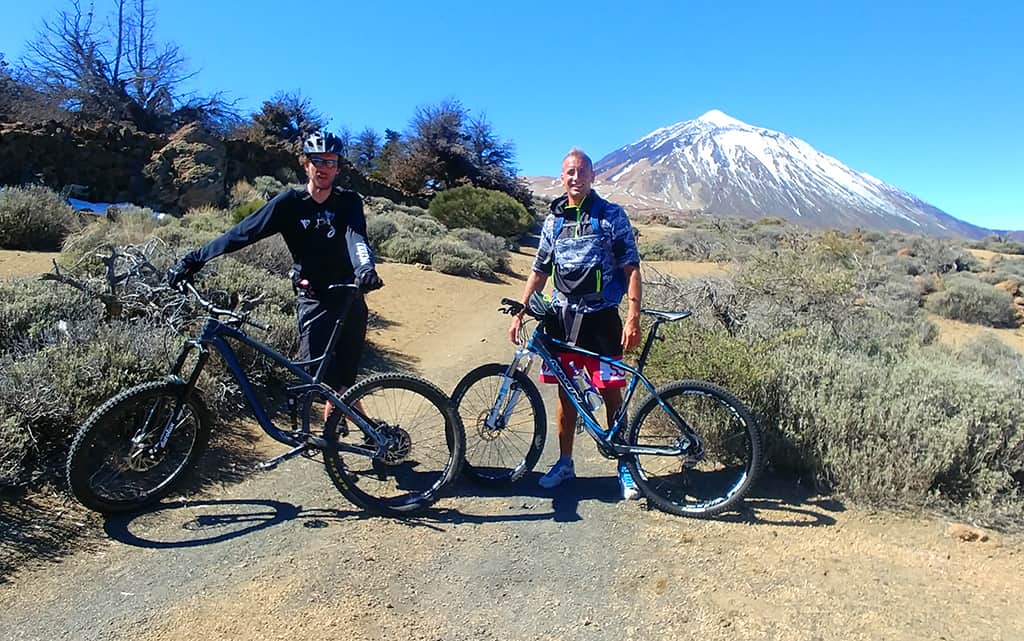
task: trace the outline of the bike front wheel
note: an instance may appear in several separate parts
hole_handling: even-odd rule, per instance
[[[639,488],[656,507],[670,513],[698,517],[710,517],[737,507],[758,477],[761,466],[761,434],[751,413],[733,394],[713,384],[701,381],[679,381],[658,389],[656,395],[645,400],[633,414],[627,444],[655,448],[683,448],[683,454],[672,456],[649,454],[628,455],[625,459]]]
[[[154,503],[171,491],[175,483],[189,470],[208,443],[210,432],[210,413],[196,392],[186,396],[184,383],[169,381],[153,381],[121,392],[98,407],[77,432],[70,449],[66,471],[68,485],[75,497],[88,508],[106,514],[135,510]],[[160,443],[169,429],[165,444]]]
[[[457,385],[452,395],[452,402],[467,432],[466,460],[463,472],[470,478],[483,484],[500,485],[514,482],[535,467],[543,451],[546,435],[546,417],[543,401],[536,386],[525,373],[516,369],[509,378],[507,365],[493,363],[478,367],[467,374]]]
[[[363,380],[346,391],[342,398],[346,405],[367,419],[386,439],[385,452],[369,455],[370,451],[377,452],[378,446],[338,409],[332,412],[325,426],[324,437],[329,447],[324,453],[325,467],[337,489],[352,503],[374,513],[401,516],[429,507],[457,477],[461,468],[465,445],[463,429],[445,394],[434,385],[421,378],[399,374],[382,374]],[[339,443],[364,449],[367,454],[344,451],[331,446]]]

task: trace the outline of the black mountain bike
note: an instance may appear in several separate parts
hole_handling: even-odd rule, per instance
[[[465,476],[486,484],[512,483],[534,468],[543,450],[546,437],[546,415],[539,391],[528,375],[535,355],[546,364],[579,412],[578,428],[586,431],[594,440],[600,453],[607,458],[624,460],[641,492],[658,508],[679,515],[709,517],[737,507],[758,477],[761,465],[761,434],[751,413],[731,392],[705,381],[681,380],[657,388],[641,373],[661,324],[689,317],[690,312],[642,310],[654,320],[635,368],[624,362],[578,348],[544,333],[540,321],[527,341],[524,329],[511,364],[489,363],[470,371],[457,385],[451,398],[467,431]],[[591,356],[631,375],[622,405],[608,430],[602,429],[594,415],[600,396],[594,389],[580,389],[574,372],[565,371],[556,357],[558,352]],[[525,311],[533,320],[545,321],[554,311],[536,292]],[[638,384],[642,382],[649,394],[626,422],[626,412]],[[517,314],[524,310],[523,304],[507,298],[502,300],[502,313]]]
[[[431,505],[459,474],[466,442],[461,424],[444,393],[425,379],[403,374],[380,374],[356,383],[341,396],[321,380],[340,334],[340,320],[335,326],[324,355],[309,361],[292,361],[247,334],[241,327],[246,324],[265,330],[269,328],[248,316],[248,312],[220,308],[204,298],[189,282],[184,285],[208,315],[200,335],[186,341],[169,376],[122,391],[96,409],[78,431],[71,446],[67,466],[67,481],[75,497],[88,508],[104,513],[135,510],[160,500],[193,465],[207,444],[211,431],[211,415],[195,385],[213,350],[219,353],[238,383],[260,426],[269,436],[292,449],[258,466],[268,470],[295,456],[322,453],[327,473],[339,491],[351,502],[374,513],[406,515]],[[261,404],[228,339],[247,345],[288,370],[299,381],[285,390],[292,423],[290,430],[278,430]],[[334,405],[320,435],[313,433],[314,421],[322,402]],[[334,287],[353,288],[346,298],[350,305],[356,286],[342,285]],[[196,353],[190,372],[184,371],[192,353]]]

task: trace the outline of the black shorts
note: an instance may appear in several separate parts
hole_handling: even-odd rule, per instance
[[[323,378],[324,382],[336,389],[342,386],[351,386],[355,382],[365,342],[368,314],[368,310],[362,295],[355,295],[340,329],[340,333],[333,355]],[[307,360],[320,357],[328,344],[337,319],[345,307],[345,300],[325,301],[300,293],[296,301],[296,310],[299,333],[299,360]],[[319,364],[310,367],[310,374],[314,375]]]
[[[577,347],[605,356],[614,357],[621,356],[622,352],[621,340],[623,328],[617,307],[609,307],[595,312],[584,314],[575,343]],[[561,313],[558,319],[546,322],[545,331],[554,338],[564,341],[571,327],[573,313]]]

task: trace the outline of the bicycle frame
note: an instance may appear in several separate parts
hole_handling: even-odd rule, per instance
[[[527,361],[524,371],[528,370],[533,355],[538,355],[552,373],[581,418],[585,429],[603,451],[617,457],[630,454],[677,456],[689,450],[693,443],[699,443],[699,438],[682,418],[668,405],[658,397],[654,385],[641,374],[662,321],[656,320],[649,332],[636,368],[631,366],[621,360],[601,355],[575,346],[546,334],[539,323],[524,347],[516,351],[497,399],[507,398],[511,381],[511,374],[520,367],[520,363],[525,357]],[[591,357],[627,372],[631,375],[621,404],[607,430],[602,428],[585,401],[583,392],[562,366],[554,352],[578,354]],[[687,442],[675,447],[659,447],[631,446],[616,442],[615,437],[626,428],[626,411],[640,382],[673,419],[682,427]],[[502,403],[496,402],[486,424],[492,426]],[[518,398],[518,389],[514,396],[506,403],[504,412],[510,412]]]
[[[343,401],[338,393],[321,380],[325,372],[340,334],[341,319],[337,321],[323,356],[306,361],[292,361],[264,343],[251,337],[241,329],[209,315],[198,337],[187,339],[170,373],[179,381],[185,383],[184,396],[191,394],[195,388],[200,374],[211,354],[211,349],[219,353],[232,375],[238,383],[261,428],[270,437],[295,449],[273,460],[274,464],[301,453],[310,445],[320,449],[348,451],[366,456],[382,456],[387,442],[369,420]],[[258,398],[229,341],[233,340],[248,346],[285,368],[299,380],[300,384],[288,387],[287,392],[298,397],[315,390],[327,397],[335,408],[351,421],[377,445],[376,451],[339,442],[330,444],[310,433],[309,412],[303,412],[303,423],[299,432],[282,430],[276,427]],[[198,351],[197,360],[187,380],[181,376],[192,350]],[[161,440],[161,448],[169,436],[174,422],[166,428]],[[303,367],[319,364],[315,375],[310,375]]]

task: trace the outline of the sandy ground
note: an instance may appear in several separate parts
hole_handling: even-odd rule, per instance
[[[368,517],[336,494],[318,463],[298,458],[269,473],[243,475],[239,481],[212,485],[185,500],[168,501],[152,512],[106,521],[66,505],[51,518],[98,527],[72,555],[42,560],[0,579],[0,629],[8,640],[221,639],[699,639],[1020,641],[1024,636],[1024,541],[989,533],[970,541],[971,532],[936,518],[899,516],[857,509],[783,481],[768,479],[755,489],[744,515],[716,521],[689,520],[646,509],[644,502],[619,502],[613,467],[585,440],[578,443],[578,480],[552,491],[538,488],[536,471],[511,488],[491,492],[464,482],[423,517],[404,521]],[[501,296],[519,297],[523,277],[506,275],[501,283],[484,283],[389,263],[380,267],[387,286],[368,300],[382,322],[370,338],[407,367],[450,390],[460,375],[477,364],[508,357],[511,347],[504,338],[508,319],[495,313]],[[540,472],[555,459],[554,438],[549,437]],[[525,273],[529,255],[515,258],[515,271]]]
[[[967,341],[981,335],[988,334],[993,336],[1024,354],[1024,328],[992,328],[943,318],[937,315],[929,314],[929,318],[939,326],[939,337],[942,342],[952,345],[962,345]]]
[[[49,271],[52,267],[52,260],[58,257],[60,253],[35,252],[8,250],[0,250],[0,277],[40,274]]]

